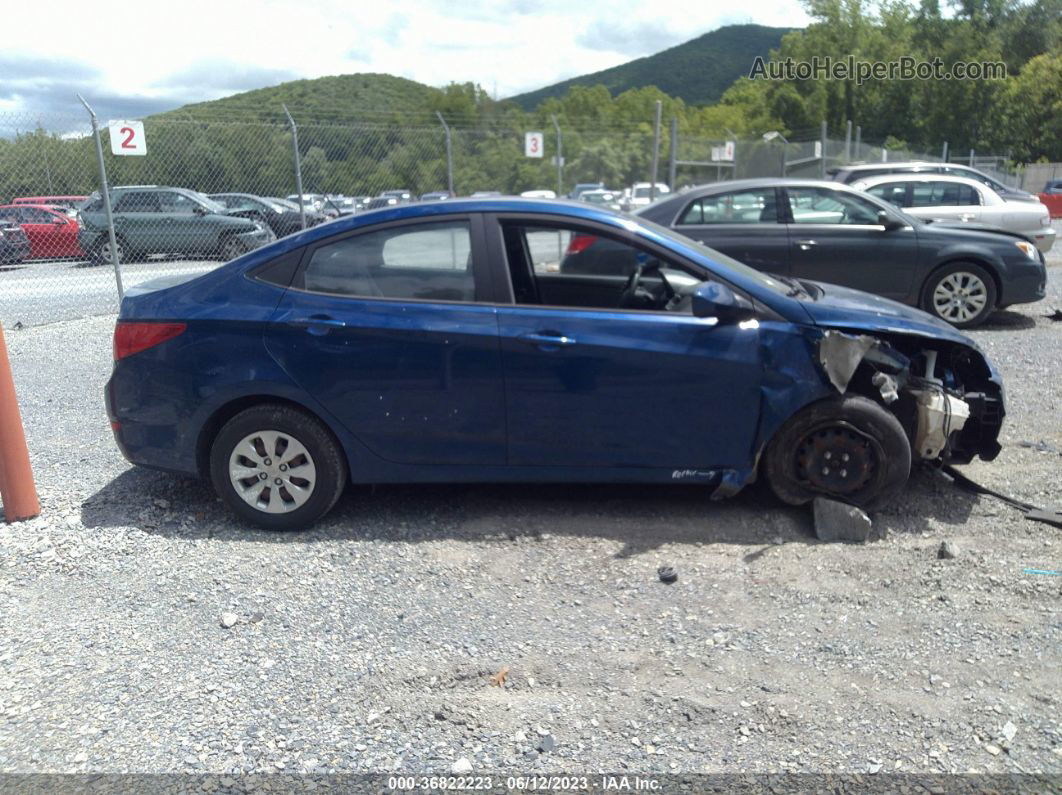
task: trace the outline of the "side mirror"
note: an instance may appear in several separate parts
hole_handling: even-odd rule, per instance
[[[697,287],[692,295],[692,310],[695,317],[716,317],[720,323],[736,323],[753,318],[755,314],[755,308],[749,300],[735,293],[728,287],[717,282],[709,281]]]
[[[905,224],[892,216],[884,210],[879,210],[877,217],[877,222],[884,227],[884,231],[892,231],[898,229],[903,228]]]
[[[198,216],[203,216],[207,214],[207,210],[203,207],[199,206],[195,206],[192,213]]]

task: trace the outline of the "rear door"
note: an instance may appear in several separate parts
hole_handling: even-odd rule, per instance
[[[164,226],[157,192],[133,190],[121,193],[114,206],[113,213],[115,232],[132,252],[146,253],[157,253],[173,250],[166,248],[168,235]]]
[[[722,193],[694,199],[683,208],[671,225],[679,232],[761,271],[787,275],[790,267],[790,253],[786,226],[780,212],[779,192],[774,186]]]
[[[374,454],[394,463],[421,465],[500,465],[505,463],[505,411],[496,312],[481,245],[482,223],[478,215],[455,215],[421,221],[380,225],[328,238],[308,248],[292,284],[282,298],[266,336],[267,349],[286,372]]]
[[[789,217],[787,226],[791,257],[791,274],[796,277],[842,285],[900,300],[909,295],[918,263],[919,252],[917,234],[912,227],[888,230],[878,222],[879,206],[857,194],[818,186],[806,187],[789,186],[784,189]]]
[[[909,202],[909,207],[911,212],[921,218],[975,222],[980,220],[982,212],[980,193],[970,185],[945,181],[912,181]]]

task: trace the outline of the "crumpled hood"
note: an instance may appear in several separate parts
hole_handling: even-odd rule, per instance
[[[824,292],[815,300],[803,300],[801,304],[815,325],[833,328],[918,335],[957,342],[979,350],[975,342],[949,324],[923,311],[886,298],[860,291],[831,284],[812,282]]]

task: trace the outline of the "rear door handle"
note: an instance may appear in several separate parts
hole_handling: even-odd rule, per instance
[[[817,245],[817,241],[812,239],[808,239],[804,240],[797,240],[793,243],[802,250],[806,251],[811,249],[813,246]]]
[[[307,318],[299,318],[289,321],[289,325],[300,327],[305,327],[309,333],[317,335],[322,335],[327,333],[330,328],[343,328],[347,326],[344,321],[325,315],[315,315]]]
[[[576,339],[560,334],[548,332],[531,332],[519,335],[518,339],[527,343],[539,346],[546,349],[572,345],[576,344]]]

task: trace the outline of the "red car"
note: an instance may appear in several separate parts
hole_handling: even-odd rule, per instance
[[[75,208],[85,201],[88,197],[83,195],[54,195],[50,196],[24,197],[13,198],[11,203],[19,205],[34,205],[57,206],[69,208]]]
[[[84,254],[78,242],[79,227],[76,218],[69,216],[62,210],[43,205],[12,204],[0,206],[0,221],[17,222],[30,241],[30,259],[68,258],[72,257],[83,258]]]

